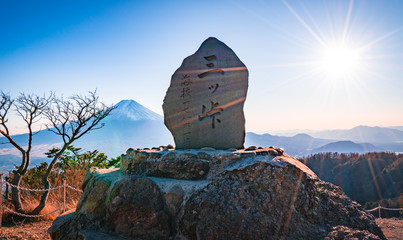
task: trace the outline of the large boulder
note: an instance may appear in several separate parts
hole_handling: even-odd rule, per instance
[[[180,150],[163,151],[153,150],[129,150],[122,158],[122,169],[110,170],[94,169],[90,170],[84,182],[84,193],[76,211],[58,218],[49,231],[53,239],[90,239],[94,236],[101,236],[113,239],[293,239],[385,239],[381,230],[376,224],[372,215],[363,210],[361,206],[347,197],[340,188],[329,183],[321,181],[310,169],[297,160],[283,153],[283,149],[265,148],[254,148],[245,150],[214,151]],[[208,172],[200,178],[182,177],[197,171],[195,169],[183,167],[195,161],[205,161],[208,165]],[[150,169],[155,169],[159,162],[178,162],[183,165],[171,164],[161,169],[174,168],[166,172],[178,172],[170,178],[163,178],[150,173]],[[136,158],[138,152],[142,157]]]

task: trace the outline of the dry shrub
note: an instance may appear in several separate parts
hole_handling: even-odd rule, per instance
[[[40,215],[49,213],[53,211],[54,211],[60,207],[57,202],[49,201],[48,201],[44,209],[39,213]],[[36,208],[39,203],[39,201],[37,200],[29,200],[31,201],[24,202],[24,210],[27,212],[31,212]],[[62,213],[62,209],[59,210],[46,216],[38,217],[34,218],[34,220],[53,220]]]
[[[63,173],[58,173],[54,170],[49,177],[50,187],[51,188],[63,185],[64,179],[68,185],[81,190],[81,185],[87,171],[83,169],[65,169]],[[64,190],[65,189],[61,188],[49,192],[47,202],[45,208],[40,213],[40,215],[51,212],[63,206]],[[23,209],[28,213],[33,211],[38,205],[43,192],[20,190]],[[31,173],[30,175],[24,176],[20,186],[31,189],[43,189],[42,182],[37,176],[31,176],[36,174]],[[75,208],[82,194],[81,192],[66,187],[66,209]],[[62,209],[53,213],[42,217],[32,218],[32,220],[53,220],[62,213]],[[7,207],[14,209],[10,201],[6,201]],[[11,217],[7,211],[5,213],[5,221]]]

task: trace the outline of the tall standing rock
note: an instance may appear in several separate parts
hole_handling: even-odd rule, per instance
[[[248,83],[248,71],[246,67],[229,47],[215,38],[211,37],[204,41],[198,50],[192,55],[184,59],[182,64],[173,75],[163,103],[164,116],[165,124],[173,135],[177,149],[184,149],[208,147],[212,147],[217,149],[236,148],[243,148],[245,133],[245,119],[243,111],[244,102],[246,98]]]

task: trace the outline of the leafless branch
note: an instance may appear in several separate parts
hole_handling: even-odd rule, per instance
[[[54,95],[51,91],[49,98],[45,96],[41,97],[34,94],[28,94],[20,93],[19,97],[16,100],[16,109],[17,113],[21,116],[26,123],[28,128],[28,143],[27,154],[29,154],[32,148],[33,124],[39,121],[42,115],[46,109],[48,105],[54,100]]]
[[[103,103],[99,103],[98,97],[95,90],[84,96],[80,95],[75,95],[66,100],[62,98],[54,100],[53,106],[49,107],[45,114],[51,124],[48,127],[49,130],[62,137],[64,143],[70,143],[80,138],[91,131],[102,128],[104,126],[99,122],[111,113],[110,112],[114,109],[112,106],[107,106]]]
[[[14,102],[13,98],[12,100],[10,96],[11,95],[6,94],[2,91],[0,89],[0,98],[1,96],[0,105],[0,131],[3,136],[10,135],[8,127],[7,128],[6,124],[8,121],[7,115],[10,109]]]

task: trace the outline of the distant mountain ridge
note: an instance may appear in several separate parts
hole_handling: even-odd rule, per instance
[[[351,129],[343,130],[330,130],[311,133],[311,136],[319,138],[327,139],[348,140],[353,141],[359,143],[365,142],[374,143],[390,143],[403,142],[403,131],[389,128],[381,127],[358,126]]]
[[[313,138],[307,134],[298,134],[292,137],[276,136],[268,134],[258,134],[247,131],[245,141],[245,146],[269,146],[280,147],[284,148],[287,153],[293,156],[303,156],[310,153],[311,150],[320,147],[329,143],[333,142],[335,140]]]
[[[337,141],[339,142],[334,142],[330,143],[318,148],[314,149],[309,152],[312,154],[324,152],[329,152],[348,153],[360,153],[360,154],[368,152],[379,152],[384,151],[383,149],[375,146],[369,143],[355,143],[351,141]]]
[[[333,148],[332,145],[327,149],[328,151],[344,150],[341,152],[345,152],[349,149],[360,152],[362,151],[367,152],[376,151],[399,152],[403,152],[403,131],[398,129],[403,129],[403,126],[387,127],[380,127],[358,126],[351,129],[323,130],[325,131],[305,130],[298,130],[298,129],[279,131],[272,131],[273,134],[268,135],[278,138],[276,139],[273,138],[269,140],[272,142],[278,141],[281,145],[284,142],[277,139],[279,138],[283,138],[283,140],[292,139],[301,134],[307,134],[313,138],[320,139],[324,142],[324,140],[331,140],[323,145],[318,145],[312,144],[313,148],[309,148],[313,151],[305,151],[303,155],[305,155],[313,152],[317,152],[326,149],[315,149],[323,146],[326,144],[334,142],[351,141],[348,147],[344,142],[346,149],[338,148]],[[263,141],[257,141],[256,136],[251,143],[258,145],[263,142],[264,143],[268,141],[267,139]],[[280,134],[282,133],[287,136],[275,136],[274,134]],[[300,150],[295,153],[295,149],[291,149],[292,153],[298,154]],[[268,136],[265,134],[259,134],[262,136]],[[290,145],[285,142],[285,146]],[[354,148],[352,144],[357,144]],[[340,146],[343,144],[339,143],[337,144]],[[306,143],[302,143],[302,145],[306,145]]]
[[[322,130],[302,129],[280,130],[276,130],[266,131],[260,132],[260,134],[267,133],[274,135],[291,137],[300,134],[307,134],[313,137],[317,138],[339,140],[348,140],[353,141],[359,143],[365,142],[376,143],[374,142],[383,143],[403,143],[403,126],[379,127],[359,126],[349,129],[338,129]]]
[[[309,135],[305,133],[301,133],[291,136],[278,136],[271,134],[258,134],[250,132],[246,132],[245,142],[245,146],[272,146],[285,148],[286,153],[296,157],[300,157],[321,151],[356,152],[384,151],[403,152],[403,131],[396,129],[380,127],[359,126],[352,129],[344,130],[314,131],[309,131]],[[164,124],[162,116],[150,110],[133,100],[123,100],[116,104],[116,109],[102,121],[106,124],[102,129],[96,130],[85,136],[74,143],[75,147],[81,147],[85,150],[98,150],[105,153],[109,157],[115,157],[120,155],[125,152],[128,148],[140,148],[151,147],[170,144],[175,144],[171,134]],[[34,147],[32,155],[34,162],[42,161],[45,157],[44,153],[53,147],[57,147],[61,145],[61,138],[48,130],[43,130],[35,134],[33,138]],[[12,162],[19,163],[14,156],[20,158],[20,153],[9,144],[0,144],[0,168],[3,164]],[[13,135],[14,140],[23,146],[26,146],[27,134]],[[0,137],[0,142],[8,142],[4,137]]]
[[[403,126],[389,126],[391,127],[387,127],[389,128],[398,130],[403,131]]]

